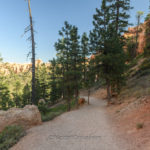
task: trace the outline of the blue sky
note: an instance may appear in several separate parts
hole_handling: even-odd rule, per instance
[[[92,17],[95,12],[95,8],[100,6],[101,0],[31,0],[31,5],[33,18],[35,22],[35,26],[34,27],[37,32],[35,38],[37,44],[36,53],[36,57],[41,59],[46,62],[54,57],[55,55],[54,43],[56,42],[59,37],[58,34],[58,30],[60,30],[65,20],[74,25],[78,26],[80,35],[84,32],[88,32],[92,27]],[[20,63],[29,62],[31,59],[27,59],[27,55],[30,50],[30,43],[26,41],[28,35],[23,36],[24,30],[29,24],[28,11],[27,2],[24,0],[0,0],[0,21],[1,19],[0,26],[0,52],[5,62],[13,62]],[[149,0],[131,0],[131,3],[134,8],[130,13],[132,17],[130,19],[133,24],[135,24],[135,16],[137,11],[144,11],[146,16],[148,10]]]

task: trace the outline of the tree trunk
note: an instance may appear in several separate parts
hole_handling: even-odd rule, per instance
[[[76,91],[76,97],[75,95],[76,103],[76,107],[78,110],[78,102],[79,92],[77,88]]]
[[[89,100],[90,101],[89,97],[90,99],[90,89],[88,89],[88,105],[90,104]]]
[[[110,83],[111,82],[107,81],[107,94],[108,104],[111,100],[111,88]]]
[[[70,111],[71,110],[70,101],[70,91],[68,86],[67,89],[67,111]]]
[[[119,5],[119,1],[117,0],[116,4],[117,2],[116,6],[117,5],[116,20],[116,34],[118,34],[118,30],[119,18],[120,10],[118,9],[120,9]]]
[[[69,112],[71,110],[70,103],[70,98],[68,96],[67,103],[67,111]]]
[[[65,98],[65,94],[64,85],[65,73],[64,75],[65,70],[64,67],[64,63],[62,63],[62,75],[63,73],[62,82],[62,93],[63,101]]]
[[[35,97],[35,48],[34,33],[33,24],[31,10],[30,4],[30,0],[28,0],[29,13],[30,19],[30,27],[31,33],[32,47],[32,94],[31,98],[32,100],[32,104],[36,104]]]
[[[135,51],[135,56],[134,57],[138,56],[137,55],[138,44],[139,30],[140,20],[140,16],[138,16],[137,21],[136,34],[136,38]]]

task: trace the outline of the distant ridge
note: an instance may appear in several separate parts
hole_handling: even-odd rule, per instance
[[[25,72],[29,72],[31,67],[32,67],[31,63],[11,63],[5,62],[7,63],[1,63],[0,66],[0,72],[3,73],[5,74],[3,75],[7,75],[11,73],[12,72],[17,74]],[[49,65],[50,67],[50,63],[44,63],[41,59],[37,59],[39,60],[36,60],[36,66],[38,66],[44,64],[48,67]]]

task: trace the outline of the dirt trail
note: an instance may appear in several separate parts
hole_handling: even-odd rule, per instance
[[[112,125],[106,112],[106,102],[102,100],[98,100],[94,98],[91,99],[91,104],[88,106],[87,104],[78,110],[72,111],[64,114],[58,117],[52,121],[45,123],[43,125],[35,127],[27,131],[27,136],[21,139],[21,141],[10,150],[134,150],[136,149],[129,147],[132,145],[126,145],[126,142],[122,139],[117,137],[116,132],[114,132]]]

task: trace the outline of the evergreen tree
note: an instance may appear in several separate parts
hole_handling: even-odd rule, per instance
[[[23,90],[22,99],[22,107],[27,106],[25,105],[31,104],[31,87],[28,83],[24,86]]]
[[[150,18],[150,13],[148,14],[147,15],[145,19],[145,21],[148,21]]]
[[[57,72],[58,74],[57,69],[57,63],[55,59],[54,59],[50,61],[51,63],[50,72],[51,70],[50,77],[50,88],[51,86],[50,94],[50,102],[51,100],[52,104],[55,104],[58,100],[59,99],[61,98],[62,93],[60,83],[58,79],[58,75]]]
[[[50,90],[49,83],[49,77],[48,70],[45,64],[44,63],[40,65],[38,65],[36,69],[37,69],[36,75],[35,86],[36,84],[35,89],[36,93],[35,98],[35,104],[38,104],[38,102],[40,99],[49,100],[49,94]]]
[[[82,65],[83,79],[83,83],[85,84],[87,69],[87,67],[89,59],[88,58],[90,54],[89,49],[89,41],[88,37],[86,33],[83,33],[81,40],[81,46],[82,60]]]
[[[14,90],[12,94],[13,96],[13,100],[15,103],[16,107],[20,108],[22,105],[22,101],[21,88],[20,90],[21,84],[19,80],[17,80],[14,85]]]
[[[59,34],[61,37],[55,45],[57,52],[57,57],[59,64],[60,62],[59,72],[61,72],[62,83],[63,87],[63,94],[67,100],[68,106],[68,110],[70,110],[70,102],[73,96],[75,94],[76,104],[78,104],[77,99],[78,101],[78,96],[79,92],[81,77],[81,65],[80,65],[82,61],[81,57],[81,53],[79,45],[79,41],[78,28],[69,24],[67,23],[69,22],[65,22],[65,25],[59,33]]]
[[[103,63],[101,59],[102,58],[102,54],[105,55],[109,54],[108,53],[110,40],[109,42],[109,35],[110,29],[109,31],[110,17],[110,9],[108,6],[108,2],[107,0],[103,0],[102,3],[101,7],[100,9],[96,8],[96,13],[93,17],[94,20],[93,21],[94,28],[90,33],[90,48],[91,48],[94,55],[94,60],[96,65],[95,68],[95,73],[98,79],[99,78],[101,73],[101,77],[105,79],[106,80],[107,88],[108,99],[110,99],[110,87],[109,70],[108,65],[107,65],[103,59]]]
[[[129,14],[129,10],[133,8],[130,5],[130,0],[109,0],[110,4],[109,5],[111,9],[111,15],[112,25],[114,25],[115,30],[117,34],[121,36],[121,34],[125,32],[126,30],[126,28],[129,24],[129,19],[130,15]]]
[[[136,47],[135,37],[130,37],[126,40],[127,54],[127,59],[128,61],[132,61],[135,57],[136,55],[136,51],[135,47]]]
[[[1,80],[0,85],[0,107],[1,105],[0,109],[5,110],[6,110],[14,106],[14,104],[11,99],[10,97],[10,93],[8,87],[4,82],[4,81]]]
[[[3,59],[0,53],[0,63],[4,62],[3,61]]]
[[[111,13],[111,19],[110,17],[111,22],[110,27],[110,31],[112,32],[110,35],[111,43],[109,44],[113,46],[111,46],[110,45],[111,50],[110,54],[112,62],[113,63],[109,63],[112,65],[111,69],[112,67],[111,74],[112,72],[111,83],[112,91],[116,91],[118,94],[120,91],[121,87],[124,82],[124,78],[123,76],[125,69],[125,56],[124,52],[125,40],[123,36],[121,35],[126,31],[128,24],[129,26],[129,21],[128,21],[130,16],[129,14],[129,10],[133,8],[130,5],[130,0],[125,0],[127,1],[121,0],[112,0],[112,4],[110,4],[110,8],[112,8]],[[112,44],[113,42],[113,45]]]
[[[146,21],[148,21],[150,18],[150,0],[149,1],[149,12],[146,17],[145,20]]]
[[[89,60],[87,65],[86,66],[86,70],[85,79],[84,83],[86,88],[88,92],[88,104],[90,104],[90,99],[91,87],[94,86],[95,80],[95,74],[93,70],[94,70],[93,60],[91,60],[93,59]]]
[[[68,111],[70,111],[70,104],[71,98],[73,95],[73,90],[71,82],[73,81],[72,75],[70,69],[70,67],[71,63],[69,54],[71,42],[70,44],[70,32],[72,28],[72,24],[71,26],[67,21],[66,23],[65,21],[64,26],[60,32],[59,30],[59,34],[61,38],[55,43],[55,47],[57,52],[57,56],[61,66],[60,65],[60,70],[63,70],[59,72],[63,73],[61,74],[63,82],[62,81],[64,90],[63,92],[65,96],[66,101],[67,99]]]
[[[124,32],[128,24],[128,17],[129,19],[128,11],[131,7],[129,6],[130,2],[129,0],[125,1],[121,0],[114,0],[110,1],[104,0],[102,2],[101,9],[96,9],[96,14],[94,15],[94,19],[93,23],[94,27],[93,31],[90,36],[91,41],[91,45],[93,45],[93,49],[96,50],[95,61],[97,69],[98,70],[99,68],[100,76],[104,79],[105,79],[107,86],[107,90],[108,100],[110,100],[112,91],[120,92],[120,89],[123,82],[123,75],[125,68],[125,60],[123,48],[124,44],[124,40],[122,36],[122,32]],[[94,39],[98,39],[95,44]]]
[[[82,69],[81,64],[82,63],[81,50],[79,45],[79,41],[80,37],[78,34],[78,28],[74,26],[73,26],[70,32],[70,42],[71,42],[69,54],[70,58],[70,74],[72,74],[73,80],[72,79],[72,84],[74,91],[76,103],[77,108],[78,106],[78,102],[79,90],[81,86],[80,81],[81,83],[81,73]]]

